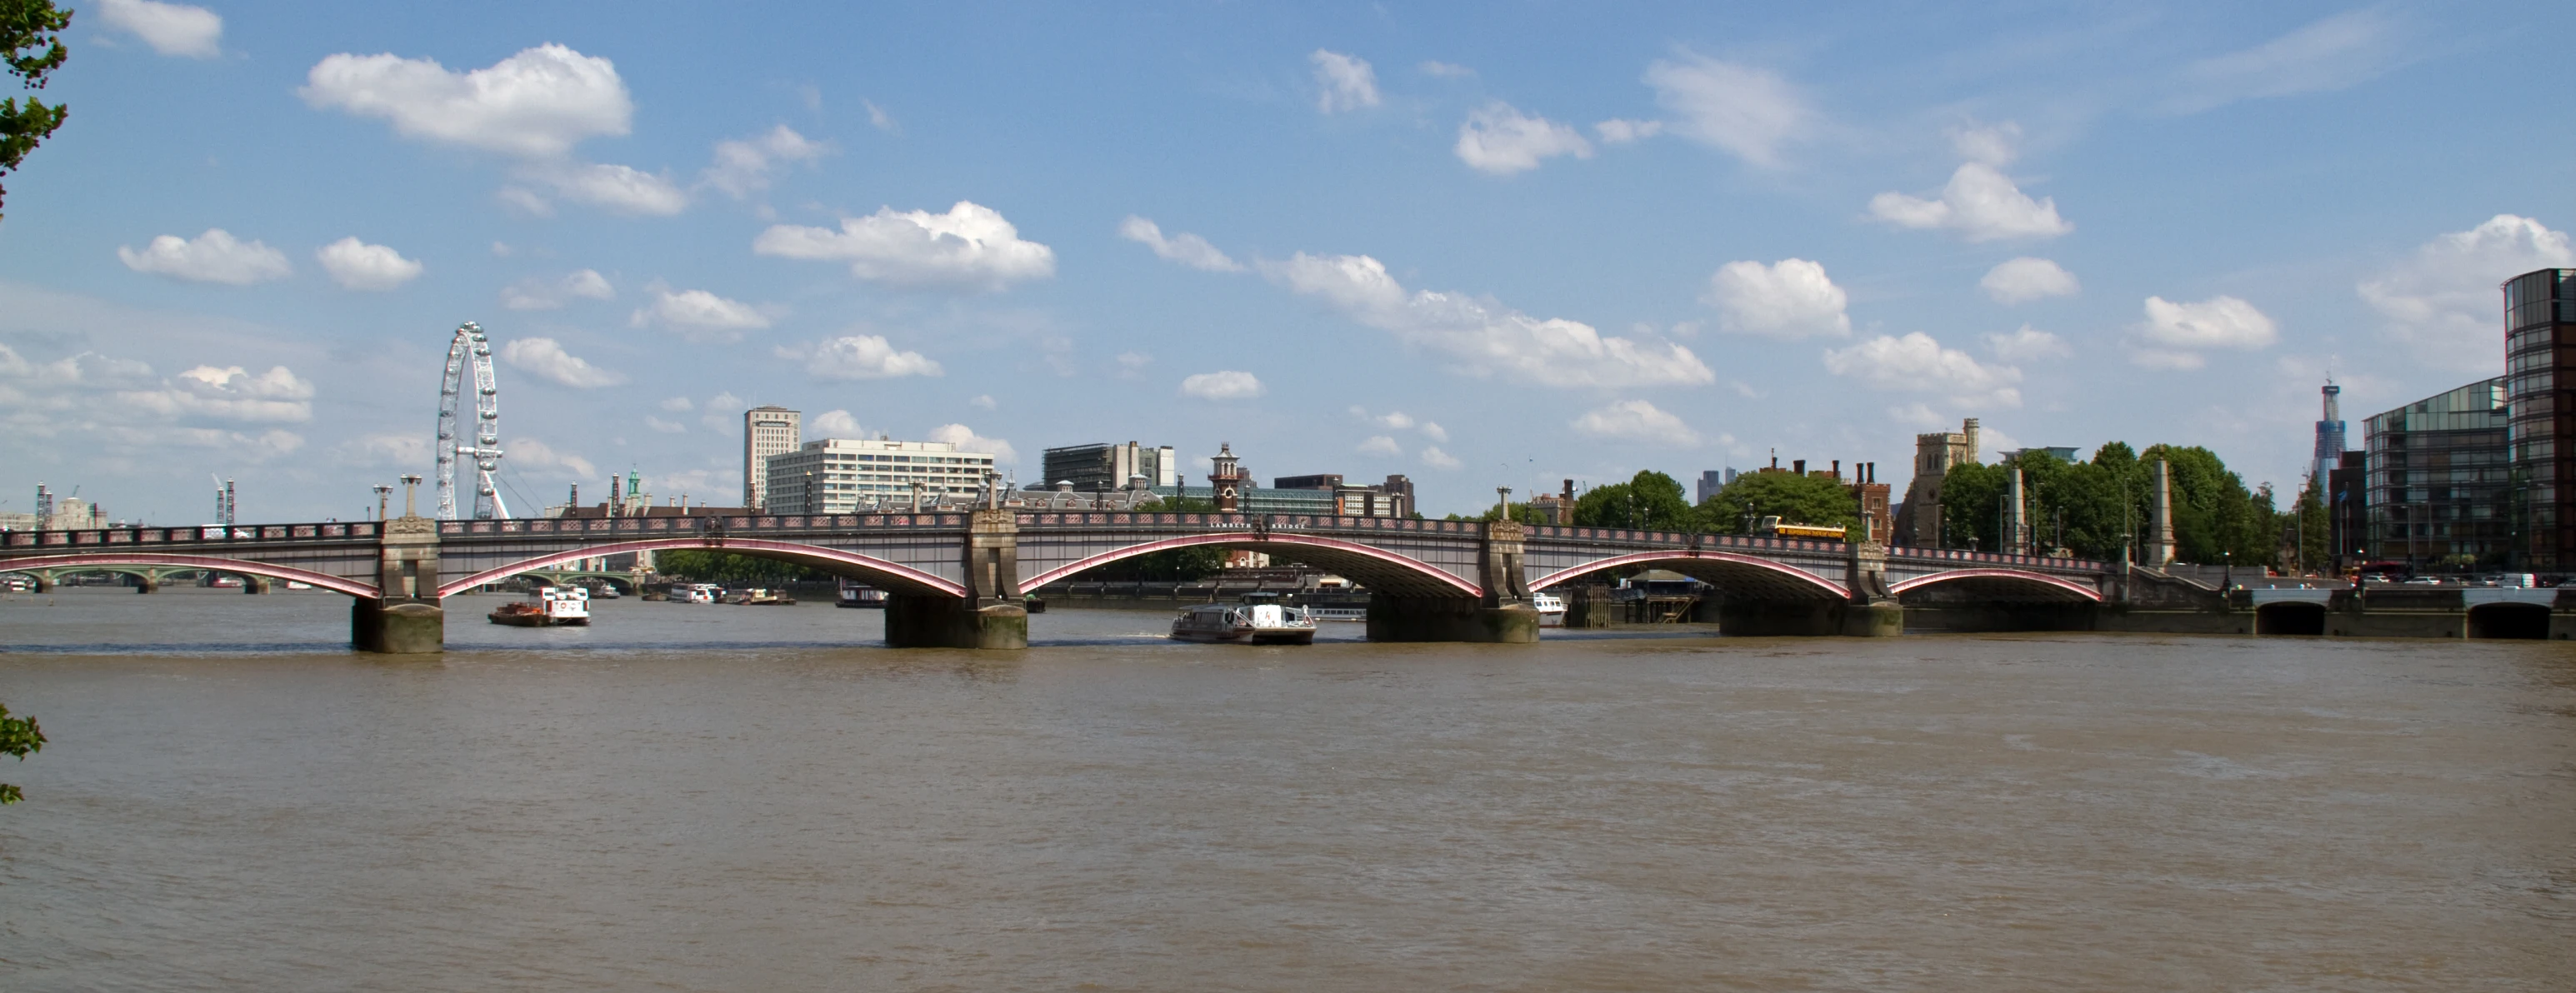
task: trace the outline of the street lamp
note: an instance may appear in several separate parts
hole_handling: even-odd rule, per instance
[[[1499,500],[1497,521],[1510,520],[1509,499],[1512,489],[1507,486],[1497,486]]]
[[[416,516],[416,487],[424,478],[416,474],[406,474],[399,477],[399,481],[405,486],[406,500],[406,518]]]
[[[377,484],[371,488],[379,497],[379,505],[376,519],[380,521],[384,520],[389,506],[389,497],[392,487],[385,484]]]

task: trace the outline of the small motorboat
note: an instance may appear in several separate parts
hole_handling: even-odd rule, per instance
[[[791,597],[781,592],[763,588],[747,588],[739,591],[727,602],[734,605],[793,605],[796,601]]]
[[[1315,634],[1315,622],[1303,608],[1264,603],[1244,605],[1207,604],[1193,606],[1180,612],[1172,627],[1170,637],[1178,640],[1202,642],[1247,642],[1257,644],[1310,644]]]
[[[546,586],[538,588],[533,599],[502,604],[488,615],[492,623],[511,626],[534,627],[559,626],[587,626],[590,622],[588,607],[588,591],[577,587]]]
[[[1539,613],[1539,627],[1564,627],[1566,612],[1566,605],[1563,599],[1554,595],[1545,593],[1532,593],[1531,606]]]

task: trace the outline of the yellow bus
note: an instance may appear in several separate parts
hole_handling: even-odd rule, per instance
[[[1755,531],[1756,535],[1789,538],[1842,541],[1846,539],[1846,528],[1842,526],[1823,526],[1783,523],[1778,516],[1767,516],[1762,518]]]

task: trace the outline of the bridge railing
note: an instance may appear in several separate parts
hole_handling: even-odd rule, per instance
[[[594,534],[615,535],[695,534],[700,533],[841,531],[862,528],[964,527],[968,516],[960,513],[925,513],[919,514],[799,515],[760,515],[591,518],[524,518],[446,521],[438,522],[441,536]]]
[[[297,524],[174,527],[139,527],[0,532],[0,549],[17,550],[89,549],[164,545],[174,543],[244,545],[270,545],[315,542],[343,542],[353,539],[375,539],[379,523],[371,522],[328,522]]]

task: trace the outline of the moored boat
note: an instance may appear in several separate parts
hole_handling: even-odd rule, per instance
[[[1564,627],[1566,612],[1566,605],[1562,598],[1546,593],[1532,593],[1531,604],[1538,614],[1540,627]]]
[[[886,592],[873,587],[844,580],[839,585],[835,606],[841,608],[860,608],[881,609],[886,606]]]
[[[535,627],[556,626],[586,626],[591,622],[588,607],[588,591],[577,587],[544,586],[536,589],[533,599],[502,604],[488,615],[492,623],[513,626]]]

